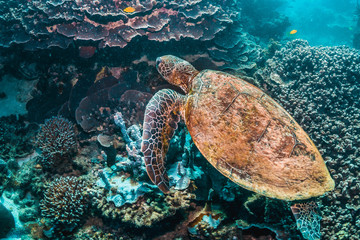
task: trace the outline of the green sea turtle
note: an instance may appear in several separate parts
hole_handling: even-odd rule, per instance
[[[142,151],[148,175],[154,184],[166,194],[169,190],[168,177],[165,170],[164,161],[170,140],[173,135],[181,115],[195,144],[202,154],[218,171],[231,180],[242,187],[268,197],[289,201],[309,199],[313,197],[320,196],[334,188],[334,183],[318,150],[305,132],[293,118],[274,100],[258,88],[239,78],[221,71],[205,70],[198,72],[189,62],[174,56],[168,55],[156,59],[157,70],[168,82],[181,88],[187,95],[183,95],[173,90],[167,89],[160,90],[151,99],[146,108],[143,129]],[[295,217],[301,218],[302,209],[308,210],[313,209],[311,205],[303,205],[297,204],[292,207]]]

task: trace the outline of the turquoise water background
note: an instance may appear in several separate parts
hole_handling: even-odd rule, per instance
[[[328,46],[343,45],[352,46],[352,36],[356,30],[357,20],[356,12],[357,4],[356,0],[289,0],[283,2],[279,8],[279,11],[288,17],[291,24],[288,33],[295,28],[298,32],[293,36],[288,36],[289,38],[294,37],[308,40],[311,45],[321,45]]]

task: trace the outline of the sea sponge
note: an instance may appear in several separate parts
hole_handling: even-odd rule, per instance
[[[50,183],[44,195],[44,199],[41,201],[40,207],[42,216],[48,218],[53,223],[62,226],[67,227],[71,226],[76,227],[84,213],[88,203],[87,198],[87,183],[81,180],[76,177],[70,176],[72,177],[61,177],[56,179]]]
[[[70,121],[62,117],[53,117],[45,121],[36,137],[36,146],[40,148],[43,156],[47,161],[50,165],[55,162],[59,158],[69,154],[74,147],[76,143],[75,138],[75,134],[74,130],[73,125]]]

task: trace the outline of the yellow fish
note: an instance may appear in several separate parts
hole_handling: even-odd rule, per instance
[[[135,10],[135,8],[131,7],[126,7],[123,11],[127,13],[133,13]]]
[[[297,30],[291,30],[290,33],[292,35],[297,33]]]

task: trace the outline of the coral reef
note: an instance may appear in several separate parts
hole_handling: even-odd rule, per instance
[[[114,203],[115,207],[120,207],[127,203],[131,204],[136,202],[140,197],[147,193],[152,192],[157,189],[152,185],[145,182],[138,182],[128,177],[129,176],[119,174],[119,171],[114,167],[111,169],[107,168],[99,171],[99,178],[96,184],[101,188],[108,190],[106,197],[107,201]],[[111,170],[115,169],[115,171]]]
[[[47,166],[51,166],[54,162],[59,160],[69,154],[74,148],[76,143],[75,138],[75,134],[74,130],[73,125],[70,121],[62,117],[53,117],[46,120],[44,124],[42,124],[39,132],[36,137],[36,145],[41,149],[42,155],[45,159],[41,162]]]
[[[114,171],[122,171],[128,173],[130,173],[135,180],[144,179],[145,175],[146,175],[146,171],[140,151],[142,138],[141,131],[138,125],[133,125],[128,128],[126,128],[124,120],[120,112],[116,112],[113,116],[114,121],[115,125],[119,127],[126,145],[126,149],[128,156],[127,158],[119,156],[117,162],[114,166]]]
[[[224,4],[220,1],[209,2],[200,0],[194,1],[183,0],[179,1],[164,0],[158,1],[147,0],[141,2],[137,1],[107,1],[103,0],[95,1],[84,0],[74,1],[37,0],[29,2],[24,0],[20,6],[14,1],[2,1],[0,11],[1,31],[1,38],[0,45],[7,48],[13,44],[23,44],[25,48],[29,50],[44,49],[52,47],[67,48],[71,43],[81,41],[92,41],[102,48],[107,46],[123,48],[143,35],[152,41],[169,41],[173,39],[178,40],[185,38],[199,39],[203,41],[212,39],[217,33],[225,29],[228,24],[238,17],[236,5]],[[133,7],[133,12],[124,11],[128,7]]]
[[[336,182],[336,190],[316,200],[322,214],[321,225],[321,237],[326,240],[356,240],[360,234],[360,184],[357,176],[360,169],[360,102],[360,53],[347,47],[311,47],[307,42],[300,40],[291,41],[284,45],[274,41],[268,49],[264,49],[270,38],[280,42],[289,23],[288,19],[277,10],[284,0],[158,0],[124,0],[36,0],[30,1],[0,0],[0,76],[0,105],[0,152],[0,212],[2,204],[11,211],[15,222],[15,234],[5,237],[27,239],[140,239],[303,239],[296,225],[307,215],[299,212],[295,220],[287,202],[266,198],[241,188],[222,175],[205,160],[194,144],[182,122],[169,145],[166,164],[171,189],[170,194],[164,195],[150,181],[146,173],[143,157],[140,151],[143,119],[146,105],[155,92],[165,88],[181,91],[164,82],[156,72],[155,60],[159,55],[172,54],[185,58],[200,70],[207,69],[221,70],[237,74],[264,90],[275,99],[298,121],[318,147],[326,161]],[[359,33],[360,19],[357,11],[357,26],[352,30],[354,47],[360,48]],[[203,207],[213,189],[212,208]],[[0,214],[0,236],[5,217]],[[40,151],[34,151],[32,138]],[[5,220],[12,227],[12,220]]]
[[[113,203],[107,201],[107,199],[98,194],[98,195],[94,197],[92,201],[96,208],[100,209],[103,215],[109,218],[114,219],[118,219],[124,222],[131,223],[138,227],[149,227],[158,222],[168,217],[172,216],[179,210],[184,210],[190,207],[190,201],[195,198],[195,195],[190,193],[186,191],[173,191],[169,194],[165,196],[160,196],[148,195],[145,197],[140,197],[135,203],[123,205],[123,206],[118,208],[113,205]]]
[[[4,117],[0,118],[0,157],[7,161],[11,159],[23,157],[30,153],[33,148],[31,142],[31,138],[35,128],[33,125],[27,125],[23,122],[24,118],[21,117],[17,119],[14,115],[9,117]]]
[[[355,239],[359,235],[360,229],[356,223],[360,201],[358,196],[360,191],[358,177],[360,152],[358,146],[360,142],[360,127],[359,120],[360,104],[358,96],[360,95],[360,55],[358,51],[344,46],[334,47],[312,47],[305,41],[299,39],[289,42],[267,61],[264,69],[259,70],[255,76],[258,85],[262,87],[287,110],[308,133],[320,150],[335,181],[335,190],[327,194],[321,200],[320,204],[323,216],[321,232],[324,239]]]
[[[51,182],[48,186],[40,205],[41,211],[41,216],[48,218],[51,222],[57,226],[64,227],[71,231],[75,227],[76,227],[84,213],[87,207],[88,202],[87,197],[87,183],[75,177],[60,177]]]
[[[215,60],[220,61],[224,61],[227,63],[221,67],[221,69],[234,69],[237,71],[241,71],[248,72],[256,69],[257,63],[261,60],[262,50],[256,39],[251,35],[247,33],[241,27],[232,26],[228,31],[224,31],[218,34],[218,35],[214,40],[214,46],[208,48],[209,55]]]
[[[38,159],[38,155],[36,152],[18,161],[19,165],[19,170],[22,170],[15,172],[11,180],[13,184],[11,184],[17,188],[17,194],[19,194],[21,199],[25,197],[29,193],[35,196],[39,196],[45,189],[44,183],[47,182],[47,176],[43,175],[43,167],[37,163]]]
[[[211,233],[216,229],[217,229],[221,222],[225,217],[223,213],[220,211],[213,211],[211,207],[211,203],[207,203],[202,211],[198,213],[196,217],[190,222],[188,226],[188,230],[191,235],[201,235],[205,237],[214,237],[216,236]]]
[[[7,167],[7,166],[6,162],[2,159],[0,157],[0,183],[1,181],[0,191],[1,195],[4,189],[8,184],[9,183],[12,176],[12,174]]]
[[[87,132],[100,131],[109,128],[108,126],[111,120],[110,116],[116,111],[121,111],[126,117],[129,124],[138,124],[142,121],[145,108],[147,101],[151,98],[152,94],[133,90],[127,90],[126,84],[117,82],[120,80],[112,76],[108,76],[97,81],[87,90],[87,96],[81,100],[75,112],[75,116],[77,123],[81,126],[83,130]],[[124,78],[120,75],[120,79]]]
[[[184,168],[184,163],[180,161],[181,162],[176,162],[169,166],[169,168],[167,171],[168,174],[170,179],[170,185],[173,185],[175,190],[182,190],[187,189],[190,185],[191,181],[198,182],[196,181],[201,181],[201,178],[204,173],[201,167],[195,166],[188,167]]]

